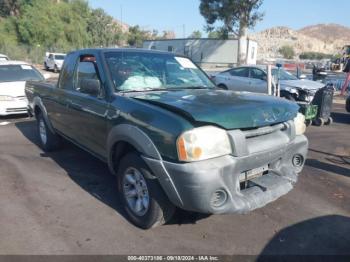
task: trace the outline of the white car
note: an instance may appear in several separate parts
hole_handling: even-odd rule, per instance
[[[8,56],[4,55],[5,54],[0,54],[0,61],[8,61],[9,60]]]
[[[14,61],[0,61],[0,116],[3,116],[17,114],[27,114],[28,105],[27,99],[25,95],[25,82],[28,80],[36,80],[40,81],[44,80],[44,76],[40,72],[30,65],[24,62]]]
[[[266,66],[244,66],[231,69],[212,76],[212,78],[218,87],[238,91],[245,91],[259,93],[267,93],[267,85],[266,78],[267,80]],[[281,96],[291,100],[307,102],[311,102],[319,89],[326,85],[319,82],[303,79],[299,79],[295,76],[281,68],[281,69],[274,67],[272,69],[272,75],[276,78],[279,71],[279,74]]]
[[[44,63],[44,66],[45,70],[52,70],[55,72],[57,72],[61,70],[66,54],[60,53],[47,53],[46,56]]]

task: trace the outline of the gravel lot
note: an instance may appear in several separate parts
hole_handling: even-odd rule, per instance
[[[191,213],[181,212],[167,225],[146,232],[136,228],[125,219],[117,197],[115,181],[104,164],[75,146],[67,142],[62,150],[47,155],[38,146],[35,123],[32,119],[22,118],[0,118],[0,254],[244,254],[350,254],[350,115],[345,112],[342,105],[335,105],[334,112],[335,123],[329,127],[310,127],[307,132],[310,143],[309,159],[297,185],[292,192],[264,208],[255,211],[247,215],[203,216]]]

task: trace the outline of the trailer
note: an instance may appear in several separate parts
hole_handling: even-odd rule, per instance
[[[249,39],[245,40],[232,39],[224,40],[220,39],[202,38],[198,39],[192,38],[184,38],[182,39],[173,39],[151,40],[145,40],[143,43],[143,48],[170,52],[177,54],[186,56],[192,59],[195,63],[203,68],[224,67],[232,67],[238,64],[238,56],[239,44],[245,48],[241,48],[242,56],[246,58],[245,64],[256,64],[257,56],[257,42]]]

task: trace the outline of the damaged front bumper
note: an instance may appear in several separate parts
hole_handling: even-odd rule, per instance
[[[296,136],[293,122],[287,122],[285,128],[279,127],[269,130],[263,128],[253,132],[231,131],[230,136],[235,147],[233,154],[213,159],[190,163],[174,163],[145,158],[146,163],[157,176],[164,190],[172,203],[181,208],[186,210],[212,214],[237,213],[245,213],[265,205],[288,193],[296,182],[305,162],[308,145],[306,137],[302,135]],[[251,170],[261,170],[261,175],[250,178],[246,174],[253,174]],[[242,177],[248,179],[242,182]]]

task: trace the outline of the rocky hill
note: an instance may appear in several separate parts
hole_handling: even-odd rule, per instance
[[[321,24],[313,26],[309,26],[297,31],[286,27],[276,27],[257,33],[250,35],[250,38],[256,40],[259,46],[258,59],[265,59],[281,57],[278,51],[281,47],[286,45],[294,48],[297,57],[304,52],[319,52],[327,54],[334,54],[339,53],[342,47],[347,44],[350,44],[350,28],[334,24]]]

